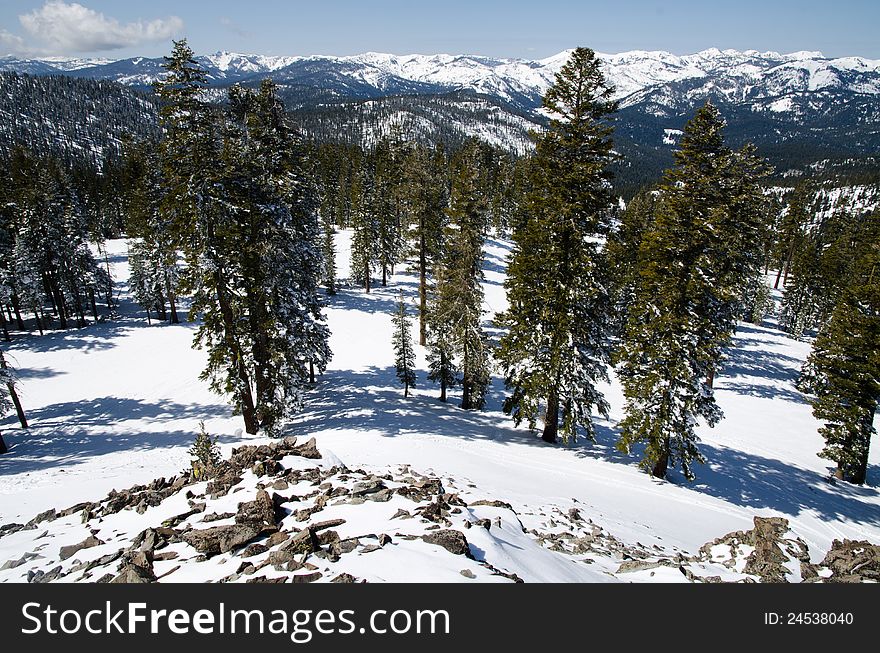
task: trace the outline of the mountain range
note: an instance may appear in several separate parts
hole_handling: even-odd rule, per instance
[[[728,138],[733,145],[752,140],[781,172],[862,160],[880,150],[880,61],[858,57],[828,58],[817,52],[778,53],[711,49],[685,56],[655,51],[635,51],[616,54],[599,54],[620,106],[616,137],[621,154],[645,164],[648,176],[667,165],[681,129],[696,107],[709,99],[718,105],[728,121]],[[546,122],[540,99],[572,51],[566,51],[542,60],[502,59],[471,55],[403,55],[368,53],[352,56],[266,56],[223,52],[197,58],[208,73],[211,97],[221,100],[225,88],[234,83],[251,85],[271,76],[290,110],[300,113],[306,127],[324,137],[369,143],[396,126],[407,128],[417,137],[453,140],[473,135],[520,154],[529,148],[528,132]],[[135,58],[120,60],[57,59],[27,60],[0,57],[0,71],[111,81],[143,91],[163,75],[162,58]]]

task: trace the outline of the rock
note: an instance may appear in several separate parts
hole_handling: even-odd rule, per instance
[[[346,523],[346,519],[334,519],[320,522],[310,525],[309,528],[314,532],[319,532],[319,531],[340,526]]]
[[[748,557],[742,572],[759,576],[763,582],[787,582],[786,576],[788,570],[783,563],[790,561],[780,547],[780,541],[788,529],[788,520],[781,518],[766,518],[754,517],[753,542],[754,550]]]
[[[212,513],[204,516],[201,521],[204,523],[211,523],[211,522],[223,520],[231,518],[235,516],[235,513],[228,512],[226,513]]]
[[[407,519],[412,518],[412,514],[407,511],[402,509],[398,509],[395,514],[391,518],[391,520],[400,518]]]
[[[62,576],[62,566],[59,565],[55,567],[48,572],[44,572],[40,570],[36,572],[28,571],[27,578],[28,583],[35,583],[40,584],[52,582]]]
[[[308,527],[296,534],[281,546],[281,550],[290,552],[295,554],[300,553],[311,553],[316,551],[320,548],[320,544],[311,528]]]
[[[502,501],[494,500],[478,500],[468,504],[472,507],[477,506],[486,506],[500,508],[504,508],[515,512],[510,504]]]
[[[194,529],[186,532],[182,535],[182,539],[202,553],[209,554],[224,553],[244,544],[258,536],[260,532],[254,526],[247,524],[236,524],[227,526],[222,526],[199,530]]]
[[[164,552],[158,553],[154,555],[154,561],[168,561],[173,560],[178,558],[179,556],[178,552],[174,551]]]
[[[392,538],[388,535],[383,533],[384,534],[380,534],[378,538],[379,546],[382,547],[392,542]]]
[[[867,541],[845,540],[834,540],[831,549],[826,555],[820,566],[831,570],[832,575],[828,580],[835,582],[851,582],[880,581],[880,546],[872,544]]]
[[[55,509],[53,508],[39,514],[28,523],[24,528],[34,528],[39,524],[45,521],[54,521],[58,516]]]
[[[311,583],[316,581],[323,577],[323,574],[319,572],[312,572],[314,573],[302,574],[297,574],[290,577],[291,583]]]
[[[374,493],[372,493],[366,496],[367,500],[378,502],[388,502],[392,497],[394,493],[394,489],[386,488]]]
[[[246,583],[250,584],[255,583],[278,584],[288,582],[286,577],[271,578],[271,579],[264,576],[253,578],[247,580]]]
[[[316,440],[312,437],[308,442],[293,449],[291,453],[298,456],[309,459],[320,459],[321,455],[316,446]]]
[[[81,513],[85,510],[91,510],[93,504],[89,502],[83,502],[70,507],[64,510],[59,513],[59,517],[66,517],[77,513]]]
[[[465,577],[471,579],[475,579],[476,575],[471,570],[467,569],[460,570],[460,574]]]
[[[65,560],[71,557],[81,550],[98,546],[105,543],[92,535],[78,544],[65,546],[60,548],[59,556],[61,560]]]
[[[15,523],[11,523],[0,526],[0,537],[18,532],[26,528],[25,524]]]
[[[266,547],[272,548],[287,541],[290,537],[290,534],[284,531],[280,531],[270,535],[266,543]]]
[[[277,530],[275,512],[275,507],[271,497],[265,490],[260,490],[255,500],[251,502],[243,502],[238,505],[238,511],[235,517],[236,524],[246,525],[255,529],[259,532],[273,532]]]
[[[271,565],[284,565],[294,560],[295,552],[290,550],[278,550],[270,552],[266,562]]]
[[[424,535],[421,539],[427,543],[440,546],[455,555],[464,555],[469,558],[473,559],[467,540],[464,535],[459,531],[451,529],[447,529]]]
[[[264,553],[269,550],[267,546],[259,543],[253,543],[249,545],[241,552],[240,557],[245,558],[253,557],[260,554]]]
[[[332,583],[339,583],[350,584],[358,582],[355,577],[347,573],[342,573],[337,576],[330,581]]]
[[[382,547],[374,544],[370,544],[362,548],[359,552],[363,554],[374,552],[382,549]]]
[[[274,482],[271,487],[275,490],[282,491],[289,489],[289,483],[283,479],[279,479]]]
[[[351,496],[358,497],[363,497],[366,495],[379,492],[382,490],[386,489],[385,485],[381,479],[371,479],[366,481],[355,483],[350,492]]]
[[[109,582],[115,584],[124,584],[147,583],[155,582],[156,578],[151,569],[149,570],[136,565],[129,564],[124,566],[118,575]]]
[[[639,560],[627,560],[620,564],[617,573],[629,573],[659,568],[665,566],[676,566],[671,560],[659,560],[655,561]]]

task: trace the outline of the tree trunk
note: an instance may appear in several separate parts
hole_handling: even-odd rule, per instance
[[[668,447],[669,443],[667,439],[662,453],[655,464],[652,470],[651,475],[656,478],[665,479],[668,471]]]
[[[241,406],[241,411],[247,434],[256,435],[259,429],[250,379],[244,361],[240,345],[236,339],[235,320],[225,292],[225,279],[219,267],[214,271],[214,279],[217,292],[218,303],[224,326],[224,337],[231,359],[231,363],[240,382],[239,398]]]
[[[419,313],[419,344],[426,347],[427,341],[427,328],[426,323],[427,305],[426,266],[427,268],[426,245],[424,231],[424,219],[420,218],[421,225],[420,225],[419,254],[419,300],[420,304]]]
[[[387,266],[383,263],[382,270],[382,286],[385,287],[387,286]]]
[[[7,321],[4,314],[0,308],[0,324],[2,324],[2,328],[4,336],[4,340],[8,342],[12,340],[11,339],[8,329]]]
[[[371,290],[370,268],[368,264],[365,268],[365,289],[367,294],[369,294]]]
[[[9,382],[7,385],[11,398],[15,407],[20,424],[23,429],[29,428],[25,414],[16,391],[14,383]],[[3,369],[7,369],[4,353],[0,350],[0,366]]]
[[[316,381],[315,378],[315,373],[314,362],[310,360],[309,367],[309,372],[310,384],[314,385]]]
[[[97,324],[99,318],[96,303],[94,290],[90,288],[89,291],[89,297],[94,319]]]
[[[41,336],[44,335],[44,331],[41,316],[38,308],[34,306],[33,312],[35,320],[36,325]]]
[[[167,274],[166,272],[165,277],[166,292],[169,302],[171,315],[170,324],[179,324],[180,322],[176,307],[176,299]]]
[[[13,294],[11,299],[17,325],[18,329],[22,331],[26,331],[26,328],[20,312],[20,302],[17,294]]]
[[[441,348],[440,356],[441,356],[440,378],[441,390],[440,400],[445,403],[447,400],[446,370],[448,363],[445,351]]]
[[[706,380],[706,386],[711,390],[714,386],[715,371],[714,370],[710,370]]]
[[[467,353],[465,353],[463,364],[462,389],[462,401],[461,408],[464,410],[472,410],[472,397],[471,399],[472,392]]]
[[[2,433],[0,433],[0,455],[4,454],[8,452],[8,449],[3,438]]]
[[[545,442],[552,443],[557,443],[558,432],[559,400],[557,390],[554,388],[551,390],[547,400],[547,409],[545,419],[545,426],[543,431],[542,438]]]

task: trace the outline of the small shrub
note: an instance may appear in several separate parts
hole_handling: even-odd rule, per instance
[[[212,437],[206,432],[204,422],[200,422],[200,431],[197,435],[195,440],[188,452],[192,459],[191,468],[193,476],[197,479],[209,478],[213,475],[215,470],[221,461],[221,457],[219,448],[217,444],[218,436]]]

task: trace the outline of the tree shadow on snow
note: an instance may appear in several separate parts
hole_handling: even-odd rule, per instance
[[[194,439],[199,421],[230,414],[229,406],[222,405],[185,405],[172,402],[154,403],[128,398],[104,397],[88,401],[62,403],[28,411],[30,428],[26,430],[13,427],[16,423],[14,417],[5,418],[0,424],[10,452],[0,457],[0,476],[77,464],[86,458],[122,451],[136,451],[190,445]],[[161,423],[191,418],[193,426],[191,431],[164,431],[160,425],[156,430],[119,430],[120,426],[128,422]]]
[[[459,397],[451,392],[447,404],[438,399],[439,387],[426,384],[424,375],[420,375],[420,388],[430,387],[438,392],[432,396],[414,395],[404,399],[402,385],[397,387],[394,367],[382,368],[370,368],[364,371],[332,371],[325,375],[320,386],[308,397],[306,410],[294,419],[290,427],[290,433],[297,436],[332,430],[373,431],[389,437],[419,434],[492,441],[501,443],[513,442],[548,446],[528,431],[499,423],[499,414],[485,411],[465,411],[459,408]],[[496,408],[495,401],[490,394],[487,409]]]

